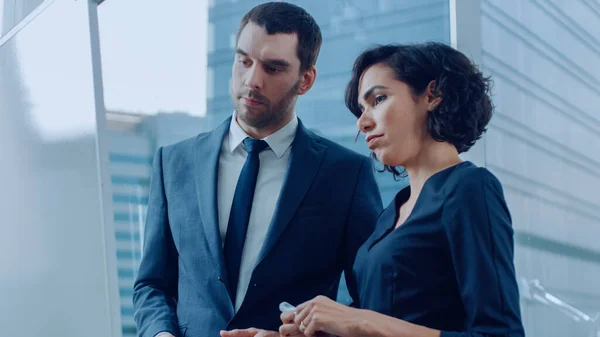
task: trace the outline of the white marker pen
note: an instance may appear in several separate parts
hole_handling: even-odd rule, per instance
[[[287,302],[281,302],[279,306],[279,310],[283,313],[283,312],[292,311],[296,310],[296,307],[292,305]]]

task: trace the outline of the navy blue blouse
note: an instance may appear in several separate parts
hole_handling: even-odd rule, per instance
[[[519,296],[513,258],[514,254],[513,231],[501,184],[492,173],[469,162],[463,162],[435,174],[427,180],[408,219],[395,230],[399,207],[410,197],[410,187],[401,190],[380,216],[375,231],[358,251],[354,267],[354,275],[358,283],[360,307],[398,318],[413,323],[442,331],[441,337],[468,337],[524,336],[519,304]]]

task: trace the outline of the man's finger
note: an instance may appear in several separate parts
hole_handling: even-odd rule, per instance
[[[232,330],[230,331],[220,331],[220,336],[223,337],[235,337],[237,332],[237,330]]]
[[[255,337],[280,337],[280,335],[278,331],[263,330],[259,330],[258,334],[255,335]]]

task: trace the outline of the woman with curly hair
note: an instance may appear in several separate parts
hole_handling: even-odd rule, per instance
[[[489,82],[466,56],[448,46],[436,43],[414,45],[386,45],[367,50],[356,60],[351,80],[346,88],[346,105],[358,119],[357,123],[375,157],[396,176],[407,174],[411,184],[400,191],[379,217],[375,231],[358,251],[353,270],[359,286],[359,302],[349,308],[327,298],[319,297],[297,306],[296,310],[282,313],[280,333],[285,336],[297,334],[311,336],[325,333],[338,336],[451,337],[524,336],[514,264],[513,228],[501,185],[492,173],[460,158],[459,154],[468,151],[481,136],[492,116],[493,106],[489,96]]]

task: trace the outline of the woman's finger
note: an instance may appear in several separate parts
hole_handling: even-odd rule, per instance
[[[301,332],[303,330],[304,326],[302,326],[302,321],[310,314],[312,307],[312,306],[309,302],[308,304],[302,307],[302,309],[301,309],[297,307],[296,312],[295,318],[294,319],[294,323],[299,327]]]
[[[294,322],[295,314],[295,312],[293,311],[286,311],[281,313],[280,318],[283,324],[289,324]]]
[[[296,306],[296,312],[300,312],[302,310],[308,305],[314,301],[314,299],[307,301],[300,304]]]
[[[309,315],[305,321],[304,320],[305,329],[303,332],[305,336],[310,337],[316,337],[318,332],[316,324],[317,322],[311,319],[313,315]]]
[[[291,324],[285,324],[281,326],[280,327],[279,332],[281,336],[286,336],[284,337],[291,336],[295,336],[299,335],[301,336],[303,335],[301,331],[299,329],[294,323],[289,323]]]
[[[313,322],[312,318],[314,314],[312,310],[308,313],[308,314],[302,321],[299,327],[300,327],[300,331],[306,336],[310,336],[311,337],[315,335],[315,331],[316,331],[314,328],[310,329],[311,325],[315,325],[311,323]]]

